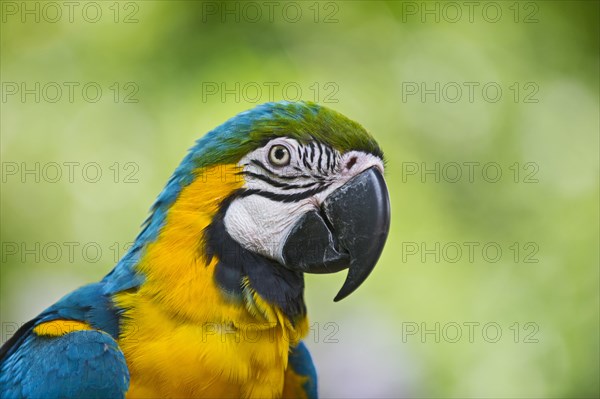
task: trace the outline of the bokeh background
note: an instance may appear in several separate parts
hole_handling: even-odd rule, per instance
[[[197,2],[187,1],[75,2],[3,2],[2,6],[1,55],[2,256],[0,305],[3,342],[22,324],[69,291],[105,275],[137,233],[151,203],[193,141],[234,114],[269,100],[312,100],[329,106],[360,122],[378,139],[387,156],[387,176],[394,215],[388,244],[376,269],[361,289],[340,303],[331,302],[345,275],[308,276],[306,294],[312,325],[307,341],[319,370],[322,397],[463,397],[482,398],[597,397],[599,393],[599,11],[598,2],[380,2],[376,1],[318,2]]]

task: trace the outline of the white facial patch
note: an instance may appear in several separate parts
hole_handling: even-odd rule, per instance
[[[297,221],[298,216],[316,208],[308,200],[296,203],[285,203],[274,201],[270,199],[256,195],[246,197],[239,198],[232,202],[224,218],[225,227],[234,240],[247,249],[283,263],[282,254],[282,246],[291,229]]]
[[[357,150],[342,154],[322,144],[316,143],[302,144],[291,138],[278,138],[271,141],[266,145],[246,155],[237,165],[242,168],[246,182],[243,187],[246,191],[246,195],[235,199],[228,208],[224,218],[225,227],[232,238],[246,249],[283,263],[282,254],[286,239],[295,225],[306,212],[317,210],[329,195],[352,178],[371,167],[376,167],[383,174],[383,164],[381,158]],[[275,145],[280,152],[282,145],[289,153],[289,164],[279,166],[269,160],[269,154]]]

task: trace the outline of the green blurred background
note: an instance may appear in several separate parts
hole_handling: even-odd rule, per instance
[[[3,1],[2,6],[1,49],[2,260],[1,273],[2,342],[10,337],[15,328],[68,292],[107,273],[135,235],[152,202],[193,141],[234,114],[269,100],[315,100],[355,119],[373,133],[385,151],[393,217],[389,241],[379,264],[362,288],[339,304],[331,302],[345,275],[308,276],[306,296],[312,325],[308,341],[320,374],[320,390],[322,397],[599,397],[599,56],[599,2],[314,2],[213,2],[169,1],[44,3]]]

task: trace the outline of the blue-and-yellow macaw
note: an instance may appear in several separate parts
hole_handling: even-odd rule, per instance
[[[157,199],[133,246],[104,279],[72,292],[22,326],[0,349],[1,398],[58,398],[259,397],[317,397],[315,369],[308,350],[301,341],[308,329],[305,303],[303,273],[330,273],[349,268],[348,276],[335,301],[344,298],[362,284],[376,264],[386,240],[390,220],[389,199],[383,176],[383,154],[375,140],[358,124],[336,112],[313,103],[283,102],[264,104],[235,116],[200,139],[180,164]]]

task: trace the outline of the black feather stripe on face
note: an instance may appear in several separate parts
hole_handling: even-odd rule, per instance
[[[312,189],[296,193],[287,194],[281,193],[274,193],[274,192],[256,189],[245,189],[240,192],[240,197],[247,197],[253,195],[258,195],[275,201],[287,203],[292,202],[296,202],[313,196],[327,189],[329,186],[328,184],[324,184]]]
[[[291,148],[292,159],[296,160],[289,166],[279,168],[263,163],[261,155],[249,157],[243,165],[244,169],[240,174],[249,177],[247,190],[240,194],[241,196],[258,195],[280,202],[295,202],[316,194],[328,188],[331,183],[327,181],[336,174],[337,159],[340,155],[324,143],[314,141],[304,144],[294,141],[288,141],[285,145]],[[267,184],[262,186],[253,184],[251,179],[255,179]],[[268,142],[262,148],[268,148]],[[290,192],[293,190],[300,190],[302,191]]]
[[[244,190],[239,190],[223,201],[218,213],[214,217],[212,223],[205,229],[203,243],[207,257],[207,265],[215,255],[218,260],[214,274],[215,281],[226,295],[237,300],[243,300],[243,281],[247,277],[251,288],[262,298],[269,303],[278,306],[287,318],[293,323],[306,315],[306,306],[304,302],[304,278],[302,273],[290,270],[273,260],[245,249],[230,236],[224,225],[224,216],[229,206],[234,199],[244,195]]]
[[[244,171],[240,174],[261,180],[275,187],[280,188],[284,190],[299,189],[309,188],[318,183],[314,182],[300,185],[282,183],[272,179],[267,176],[262,175],[248,171]]]
[[[284,180],[294,180],[300,178],[310,179],[312,177],[304,174],[296,175],[289,176],[280,174],[267,167],[261,162],[257,160],[251,160],[251,163],[257,166],[271,175]]]

